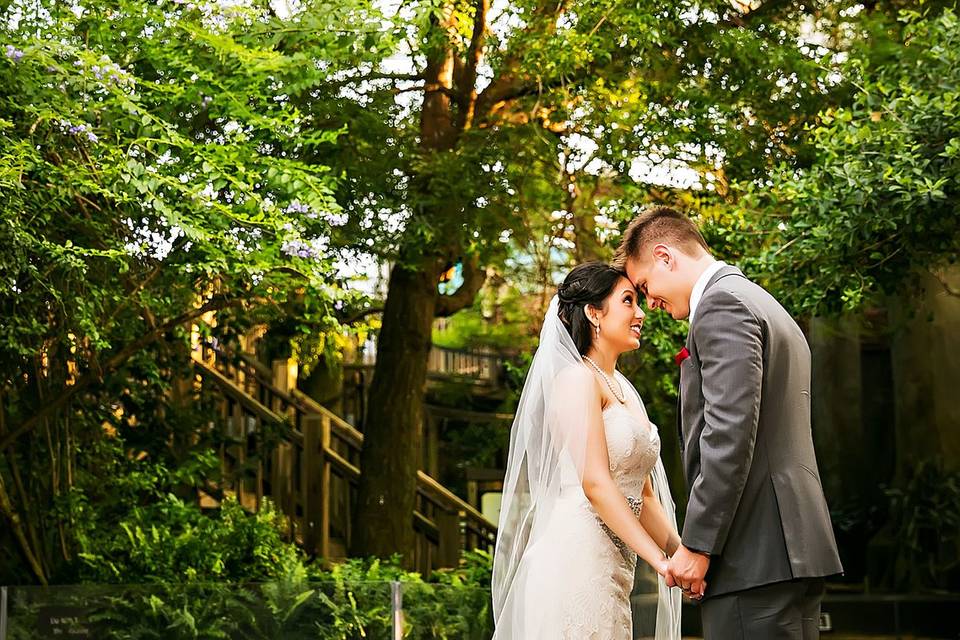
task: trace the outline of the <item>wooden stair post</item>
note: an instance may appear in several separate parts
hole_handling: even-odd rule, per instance
[[[294,477],[296,452],[294,447],[287,439],[276,444],[272,456],[272,477],[274,497],[277,508],[287,516],[290,540],[296,541],[298,532],[297,527],[297,494]],[[288,394],[297,387],[298,363],[292,358],[272,360],[272,385],[284,394]],[[295,415],[295,409],[291,406],[285,406],[279,397],[274,396],[270,408],[279,415],[285,415],[293,419]]]
[[[302,425],[304,441],[300,468],[303,511],[303,534],[304,548],[310,553],[316,554],[325,559],[329,558],[331,478],[331,464],[325,452],[331,447],[331,424],[328,416],[319,414],[309,414],[303,417]]]

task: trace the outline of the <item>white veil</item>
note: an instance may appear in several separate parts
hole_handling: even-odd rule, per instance
[[[543,581],[526,570],[525,559],[543,536],[560,498],[562,488],[575,485],[579,488],[586,443],[586,429],[569,428],[569,425],[586,425],[587,416],[571,415],[557,383],[564,369],[583,366],[581,357],[569,333],[559,317],[559,302],[556,295],[552,300],[543,323],[539,345],[526,378],[512,428],[492,574],[492,601],[497,640],[526,640],[542,633],[544,624],[551,623],[529,598],[531,580]],[[668,588],[659,575],[653,590],[653,569],[638,570],[634,601],[643,602],[644,598],[635,594],[646,584],[650,585],[648,600],[656,593],[656,624],[642,610],[633,612],[640,622],[640,637],[653,637],[657,640],[680,640],[680,590]],[[654,488],[668,518],[676,528],[675,510],[662,463],[659,459],[652,474]],[[636,394],[632,386],[621,375],[620,380]],[[558,406],[567,412],[558,417]]]
[[[658,574],[643,560],[638,561],[633,594],[633,607],[635,629],[640,632],[641,637],[652,637],[656,640],[679,640],[681,636],[681,618],[682,596],[680,589],[668,587],[663,577]],[[651,472],[651,480],[654,491],[673,530],[677,530],[676,507],[671,495],[667,474],[660,456]],[[645,406],[635,387],[618,371],[617,376],[622,385],[633,393],[646,414]],[[656,607],[645,605],[656,593]]]

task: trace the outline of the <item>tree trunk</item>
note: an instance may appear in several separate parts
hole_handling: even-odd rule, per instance
[[[361,456],[361,471],[351,555],[386,557],[394,553],[402,553],[404,566],[413,567],[415,542],[413,520],[426,374],[437,295],[435,270],[431,259],[424,259],[417,271],[398,264],[392,270],[377,351],[377,356],[364,429],[364,444]]]
[[[404,267],[402,259],[392,270],[378,344],[378,351],[364,425],[364,446],[361,456],[361,473],[350,554],[384,556],[401,553],[405,567],[414,567],[415,539],[413,524],[428,359],[432,341],[432,323],[436,315],[449,315],[471,304],[486,275],[476,256],[466,253],[459,237],[440,237],[430,246],[410,247],[412,253],[423,256]],[[488,2],[481,0],[476,4],[475,25],[467,63],[460,63],[460,90],[454,91],[454,73],[458,63],[453,45],[434,51],[423,72],[425,87],[419,127],[419,148],[426,162],[456,149],[461,134],[474,118],[476,73],[480,61]],[[414,176],[412,190],[424,206],[411,206],[423,220],[443,224],[461,215],[461,204],[436,203],[429,169]],[[441,263],[459,256],[464,258],[464,283],[454,295],[440,297],[437,287]],[[432,27],[450,35],[457,27],[453,4],[445,4],[441,13],[433,18]],[[455,117],[450,98],[459,95],[460,117]]]

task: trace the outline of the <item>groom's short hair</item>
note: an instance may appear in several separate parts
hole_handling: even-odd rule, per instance
[[[628,260],[641,257],[645,249],[651,245],[661,243],[673,245],[689,255],[697,256],[700,248],[709,253],[709,248],[703,236],[693,221],[687,216],[668,206],[655,206],[644,211],[631,221],[625,230],[620,244],[616,252],[613,263],[617,268],[624,268]]]

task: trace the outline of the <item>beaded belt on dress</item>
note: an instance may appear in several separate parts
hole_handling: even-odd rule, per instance
[[[597,521],[602,530],[605,532],[617,548],[623,553],[632,551],[602,520],[598,515]],[[626,500],[632,512],[639,519],[643,503],[643,498],[638,498],[634,496],[626,496]]]

